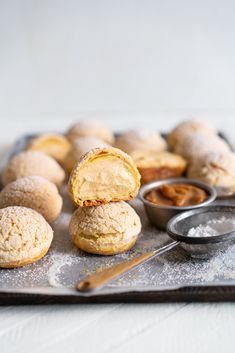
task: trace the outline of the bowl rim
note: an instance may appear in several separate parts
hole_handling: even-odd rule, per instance
[[[182,178],[172,178],[153,181],[149,183],[144,185],[140,188],[139,195],[140,200],[145,204],[143,205],[149,206],[156,209],[169,210],[181,211],[185,211],[189,210],[203,207],[208,205],[216,199],[217,195],[216,189],[214,187],[195,179],[180,177]],[[145,198],[146,193],[155,188],[164,184],[177,184],[181,183],[190,184],[196,186],[206,191],[209,195],[207,199],[201,203],[195,205],[185,206],[176,206],[158,205],[149,201]]]
[[[203,244],[207,244],[218,243],[233,240],[235,239],[235,231],[232,231],[209,237],[191,237],[178,232],[174,229],[177,222],[182,221],[189,217],[193,217],[196,214],[205,214],[209,212],[215,212],[217,213],[222,211],[224,212],[233,213],[235,218],[235,206],[227,205],[210,205],[207,207],[202,207],[196,210],[190,210],[181,213],[174,216],[168,221],[166,229],[167,233],[172,239],[188,244],[196,244],[200,245]]]

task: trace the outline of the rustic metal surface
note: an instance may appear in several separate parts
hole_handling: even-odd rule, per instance
[[[93,293],[79,293],[74,289],[75,285],[83,276],[90,274],[136,255],[156,248],[170,241],[166,233],[156,229],[149,224],[141,202],[137,199],[131,203],[141,217],[143,228],[136,246],[127,253],[108,257],[85,254],[73,246],[68,231],[68,224],[74,207],[68,198],[65,187],[63,191],[64,201],[63,213],[53,226],[55,234],[52,246],[48,254],[42,259],[36,263],[19,269],[0,270],[0,303],[4,304],[69,302],[70,303],[81,302],[148,301],[188,301],[233,300],[235,296],[235,244],[224,250],[220,251],[210,260],[192,260],[183,249],[178,248],[147,263],[108,285],[101,290]],[[17,145],[17,151],[22,148],[28,139],[24,137]],[[230,199],[218,202],[235,205],[235,199]]]

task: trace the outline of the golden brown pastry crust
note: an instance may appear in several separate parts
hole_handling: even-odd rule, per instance
[[[49,180],[54,183],[58,187],[60,187],[64,181],[65,177],[65,172],[61,167],[53,158],[42,152],[36,151],[24,151],[13,157],[8,163],[3,171],[2,176],[2,182],[4,186],[11,182],[23,177],[30,176],[41,176]]]
[[[188,134],[201,133],[208,136],[216,135],[216,130],[214,126],[208,122],[206,121],[195,119],[191,119],[189,120],[185,120],[180,123],[169,133],[167,137],[167,141],[171,150],[175,151],[177,147]]]
[[[109,144],[112,144],[114,140],[113,134],[112,133],[108,127],[100,121],[94,120],[81,120],[70,127],[66,134],[66,136],[71,143],[75,141],[78,138],[87,136],[91,136],[96,137],[104,141]]]
[[[161,180],[165,179],[174,178],[178,177],[182,175],[184,171],[184,169],[180,168],[161,167],[157,168],[154,167],[150,168],[140,168],[142,167],[138,168],[138,169],[141,175],[141,183],[144,184],[148,183],[155,180]]]
[[[136,153],[133,155],[134,161],[141,175],[141,183],[144,184],[150,182],[154,180],[159,180],[164,179],[181,176],[184,172],[187,164],[183,157],[179,156],[179,155],[164,151],[162,152],[149,151],[144,153]]]
[[[4,263],[0,263],[0,268],[16,268],[31,264],[38,261],[46,255],[49,249],[50,248],[46,248],[38,255],[37,256],[22,260],[17,261],[13,261],[9,263],[3,264]]]
[[[47,252],[51,244],[53,236],[53,230],[43,217],[43,216],[34,210],[29,208],[18,206],[11,206],[0,210],[0,267],[5,268],[11,268],[26,265],[38,260]]]
[[[212,151],[200,156],[192,161],[188,168],[187,177],[196,179],[213,186],[226,187],[230,188],[235,191],[235,153],[228,151]]]
[[[69,227],[69,231],[76,246],[85,251],[91,253],[105,255],[113,255],[128,250],[134,245],[141,230],[141,225],[139,217],[131,206],[125,202],[121,201],[94,207],[79,207],[72,216]]]
[[[31,176],[27,177],[21,178],[13,182],[6,185],[0,193],[0,208],[3,208],[11,206],[21,206],[31,208],[42,214],[45,219],[50,223],[54,222],[60,214],[62,207],[63,202],[61,197],[56,186],[51,182],[43,177],[35,176]]]
[[[70,151],[67,155],[65,160],[63,164],[68,173],[72,173],[71,172],[74,166],[82,156],[83,155],[91,150],[91,149],[103,147],[109,147],[109,145],[103,141],[93,136],[87,136],[78,138],[72,143],[72,147]]]
[[[229,152],[230,148],[226,141],[221,138],[217,135],[209,135],[202,133],[188,133],[183,139],[179,141],[175,148],[174,152],[180,155],[184,158],[189,162],[196,158],[200,155],[205,154],[212,151],[216,151],[220,152],[224,151]]]
[[[82,206],[95,206],[111,202],[116,202],[122,200],[129,200],[133,198],[137,195],[140,185],[140,175],[131,157],[122,151],[118,149],[111,147],[104,148],[98,148],[94,149],[83,155],[75,166],[70,176],[68,187],[68,191],[72,199],[77,205]],[[109,195],[109,186],[107,182],[107,194],[103,197],[97,197],[91,199],[87,197],[83,197],[79,196],[80,188],[79,183],[81,183],[81,172],[84,167],[89,163],[91,163],[99,159],[105,159],[110,156],[116,159],[116,163],[123,163],[128,170],[131,180],[131,184],[134,184],[133,188],[129,190],[126,195]],[[99,180],[97,180],[96,169],[95,167],[94,172],[93,180],[99,185]],[[110,180],[115,183],[115,176],[110,174]]]
[[[87,238],[79,238],[75,236],[72,236],[72,239],[75,245],[80,249],[88,253],[100,255],[113,255],[121,253],[130,250],[135,244],[138,238],[138,236],[133,237],[131,240],[125,243],[116,244],[114,248],[114,246],[104,246],[101,248],[97,248],[93,245],[90,244],[86,239]]]
[[[130,130],[123,133],[116,137],[115,146],[120,149],[132,156],[137,152],[144,152],[153,151],[158,152],[163,151],[167,149],[167,144],[165,140],[157,131],[153,131],[148,129],[144,129],[140,130]]]
[[[29,143],[26,148],[26,150],[40,151],[45,153],[57,160],[59,163],[63,163],[65,161],[66,157],[69,152],[71,148],[71,145],[67,139],[67,138],[61,135],[57,134],[44,134],[39,136],[32,139]]]

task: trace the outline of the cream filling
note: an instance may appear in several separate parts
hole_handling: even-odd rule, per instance
[[[79,177],[77,189],[78,193],[78,197],[82,200],[107,199],[116,197],[121,198],[121,197],[129,195],[130,191],[134,191],[135,189],[136,182],[130,169],[129,165],[122,160],[116,157],[112,156],[105,156],[104,158],[100,157],[95,159],[91,162],[87,163],[79,172]]]
[[[168,152],[161,152],[157,153],[153,151],[149,151],[149,153],[140,152],[133,155],[133,158],[137,166],[137,167],[142,168],[154,167],[158,168],[165,167],[173,168],[184,167],[186,163],[185,162],[182,157],[179,156],[175,154],[172,154]]]

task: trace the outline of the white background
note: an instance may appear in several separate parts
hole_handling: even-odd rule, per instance
[[[63,0],[0,0],[0,149],[22,133],[39,130],[62,130],[74,120],[85,117],[99,116],[114,128],[120,130],[134,125],[152,127],[165,131],[183,116],[207,116],[232,137],[235,125],[235,2],[231,0],[143,0],[139,1],[121,0]],[[149,304],[73,306],[5,307],[0,308],[0,353],[42,352],[121,353],[132,352],[197,353],[234,352],[235,342],[234,329],[235,307],[234,303],[218,304]]]
[[[162,127],[162,121],[167,128],[176,122],[171,113],[177,113],[177,119],[195,112],[212,117],[219,126],[224,125],[224,118],[229,125],[235,111],[235,19],[235,1],[229,0],[96,0],[0,0],[0,120],[11,122],[12,135],[27,130],[43,128],[43,119],[49,121],[52,129],[55,121],[60,121],[63,126],[80,117],[98,115],[116,128],[122,129],[122,122],[127,120],[129,126],[136,124]]]

